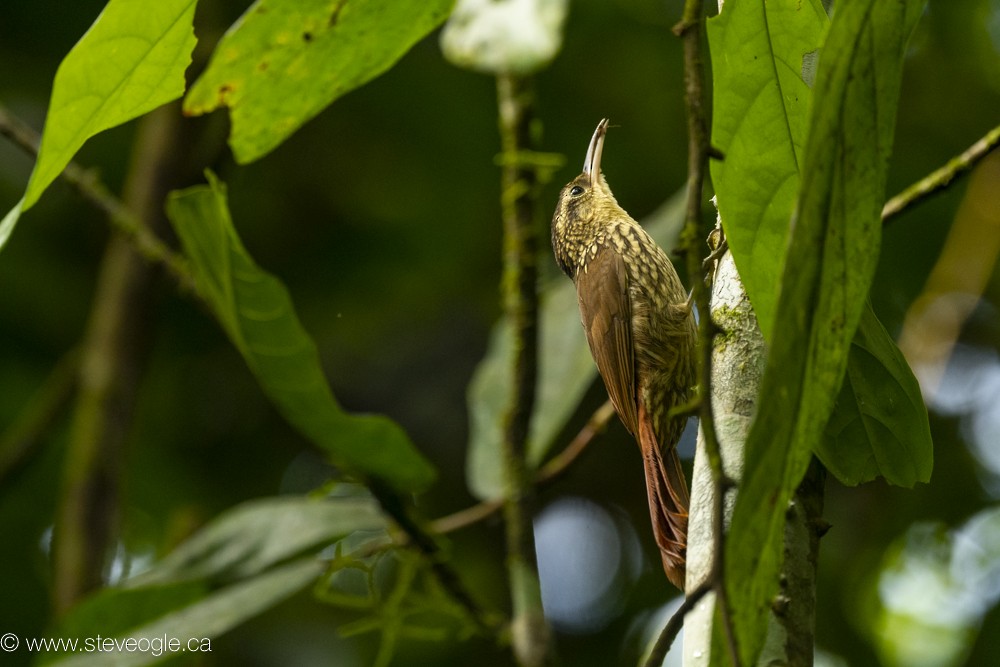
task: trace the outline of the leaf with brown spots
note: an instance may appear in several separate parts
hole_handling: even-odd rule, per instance
[[[230,109],[232,128],[229,143],[238,162],[249,163],[267,154],[336,99],[388,70],[416,43],[444,21],[450,13],[455,0],[428,0],[404,4],[390,0],[338,0],[258,0],[220,41],[207,68],[188,93],[183,106],[187,114],[200,115],[224,106]]]

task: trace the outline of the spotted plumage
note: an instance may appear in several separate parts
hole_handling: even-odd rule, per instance
[[[688,489],[676,448],[686,420],[667,416],[671,408],[687,400],[694,382],[695,326],[681,281],[669,259],[643,228],[619,206],[599,168],[608,121],[603,119],[593,135],[582,173],[563,188],[552,223],[552,243],[558,265],[576,284],[581,317],[591,351],[612,401],[624,425],[637,440],[643,459],[652,526],[667,578],[681,590],[684,586]]]

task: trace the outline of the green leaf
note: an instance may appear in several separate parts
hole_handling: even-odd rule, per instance
[[[126,634],[129,630],[158,618],[172,611],[197,603],[207,592],[204,584],[196,582],[186,582],[152,587],[140,590],[128,590],[117,588],[105,588],[75,606],[48,636],[55,639],[62,638],[80,641],[99,634],[103,637],[113,637]],[[65,657],[58,652],[41,652],[38,656],[38,664],[49,664]]]
[[[203,114],[225,105],[230,109],[232,124],[230,145],[238,162],[246,164],[268,153],[336,99],[388,70],[418,41],[443,22],[451,10],[455,0],[422,0],[418,2],[400,2],[392,0],[257,0],[230,29],[217,46],[208,67],[188,93],[183,107],[188,114]]]
[[[846,374],[833,415],[815,452],[827,468],[844,484],[855,485],[882,476],[890,483],[910,488],[917,482],[929,482],[933,461],[933,447],[927,413],[918,383],[904,357],[868,305],[865,309],[851,348]]]
[[[130,639],[142,646],[143,642],[158,641],[165,637],[178,639],[180,648],[187,656],[196,651],[208,654],[211,649],[211,640],[282,601],[316,581],[326,567],[320,560],[311,557],[297,560],[250,579],[219,590],[189,605],[180,606],[148,623],[134,625],[129,631],[116,635],[119,642]],[[73,653],[54,663],[60,667],[129,667],[155,663],[174,653],[159,654],[152,650],[111,652]],[[119,599],[126,595],[135,598],[144,594],[156,595],[156,588],[131,591],[118,590],[102,599],[112,615]],[[82,637],[91,637],[108,632],[101,627],[95,626]]]
[[[376,503],[368,497],[350,497],[327,499],[291,496],[250,501],[224,512],[173,551],[150,570],[129,580],[126,585],[132,587],[195,579],[221,581],[246,578],[257,574],[277,563],[330,543],[354,531],[383,529],[386,524]]]
[[[828,20],[820,0],[731,0],[718,15],[706,22],[713,67],[713,108],[712,144],[723,152],[725,159],[711,161],[711,173],[718,206],[730,248],[765,338],[770,342],[791,214],[799,188],[799,172],[807,135],[810,89],[803,77],[804,61],[819,48]]]
[[[784,269],[770,350],[760,395],[768,398],[761,402],[747,442],[745,469],[727,543],[726,578],[742,662],[752,665],[763,641],[771,599],[777,589],[786,509],[829,419],[844,376],[850,345],[862,314],[878,255],[887,163],[891,148],[905,43],[920,13],[921,1],[887,2],[857,0],[838,5],[819,62],[800,188]]]
[[[571,280],[561,276],[542,288],[540,296],[539,372],[536,400],[527,442],[527,461],[532,468],[539,467],[555,444],[555,439],[578,406],[584,394],[598,376],[581,324],[575,288]],[[467,401],[470,417],[470,440],[466,474],[470,491],[480,499],[494,499],[503,496],[502,455],[503,420],[509,404],[514,353],[511,331],[508,323],[502,319],[494,328],[486,356],[479,365],[469,386]],[[644,225],[657,242],[667,250],[671,249],[683,223],[684,192],[679,191],[650,216]]]
[[[300,324],[287,291],[281,282],[258,267],[243,247],[230,219],[224,185],[209,173],[210,185],[194,187],[169,196],[166,210],[192,265],[197,287],[270,399],[293,426],[327,452],[334,463],[357,475],[382,478],[403,492],[425,488],[433,479],[435,472],[399,426],[384,416],[347,414],[336,402],[324,375],[314,343]]]
[[[37,161],[22,199],[0,223],[0,249],[6,243],[21,213],[29,209],[90,137],[142,115],[181,96],[185,88],[184,72],[190,63],[195,41],[192,24],[196,0],[110,0],[93,25],[63,60],[57,71]]]

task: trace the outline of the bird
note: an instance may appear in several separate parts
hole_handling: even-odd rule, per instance
[[[557,266],[575,282],[581,320],[594,361],[619,418],[637,442],[642,457],[652,529],[667,579],[683,592],[684,588],[689,493],[685,475],[676,447],[688,418],[670,414],[671,409],[689,402],[695,382],[696,325],[687,293],[670,259],[643,228],[618,204],[600,167],[609,120],[604,118],[598,125],[589,144],[582,173],[562,188],[551,224],[552,244]]]

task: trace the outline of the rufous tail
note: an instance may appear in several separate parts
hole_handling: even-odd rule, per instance
[[[651,420],[640,401],[638,417],[638,439],[643,459],[651,521],[655,540],[660,550],[663,567],[669,581],[682,591],[684,587],[689,494],[686,480],[674,443],[663,452],[656,437]]]

